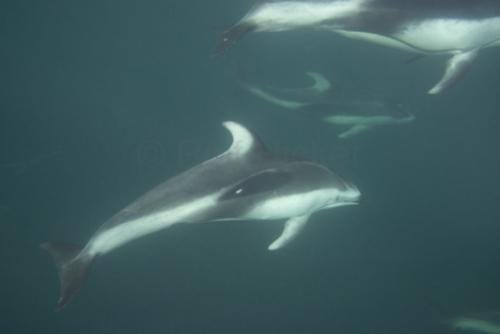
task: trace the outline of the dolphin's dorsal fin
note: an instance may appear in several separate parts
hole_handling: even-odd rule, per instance
[[[325,92],[331,89],[331,84],[329,80],[326,77],[319,73],[315,72],[306,72],[306,75],[310,77],[314,82],[314,84],[310,87],[315,93],[320,94]]]
[[[240,124],[235,122],[227,121],[222,124],[232,135],[232,143],[230,147],[227,151],[227,153],[242,155],[255,151],[266,151],[265,147],[261,140],[254,134],[246,128]]]
[[[274,251],[283,247],[295,239],[298,234],[302,231],[308,220],[309,215],[300,216],[289,218],[286,222],[282,234],[274,241],[269,245],[268,250]]]

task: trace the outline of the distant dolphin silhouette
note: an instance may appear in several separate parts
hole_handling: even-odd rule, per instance
[[[487,312],[483,313],[479,313],[468,315],[463,316],[452,319],[449,322],[451,328],[457,331],[473,332],[491,334],[500,334],[500,312]]]
[[[494,0],[291,0],[258,2],[242,19],[221,35],[215,50],[216,54],[220,54],[233,45],[248,32],[261,32],[284,31],[300,28],[312,27],[330,30],[349,38],[358,39],[380,44],[389,47],[403,49],[417,54],[432,55],[446,54],[451,56],[442,79],[427,92],[431,94],[437,94],[452,86],[467,72],[481,49],[500,45],[500,1]]]
[[[73,245],[51,242],[45,243],[40,246],[51,254],[58,268],[61,287],[57,310],[62,309],[80,290],[93,260],[131,241],[167,228],[175,224],[230,220],[270,220],[287,219],[282,235],[269,245],[269,250],[275,250],[284,246],[296,237],[308,221],[310,215],[319,210],[341,206],[356,204],[360,196],[358,189],[342,179],[323,166],[315,163],[280,156],[268,151],[260,140],[243,126],[233,122],[224,122],[224,126],[230,131],[233,141],[229,149],[224,153],[184,172],[177,176],[166,181],[147,193],[118,213],[100,227],[83,248]]]
[[[342,139],[350,138],[375,127],[385,125],[407,124],[413,121],[415,117],[412,113],[408,112],[404,106],[389,99],[366,93],[336,93],[332,92],[331,84],[328,79],[319,73],[307,71],[307,75],[313,79],[314,83],[310,87],[289,89],[279,89],[275,87],[264,87],[241,81],[242,87],[251,94],[274,105],[290,110],[296,111],[319,118],[328,123],[348,127],[348,129],[337,136]]]

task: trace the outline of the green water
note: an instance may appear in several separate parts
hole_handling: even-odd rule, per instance
[[[244,14],[253,1],[64,1],[4,0],[0,5],[0,218],[2,230],[0,234],[0,333],[382,333],[449,333],[444,320],[468,312],[500,309],[500,242],[500,161],[498,147],[500,134],[498,50],[485,50],[472,70],[456,87],[442,95],[430,97],[424,94],[440,77],[446,58],[429,58],[405,66],[407,54],[322,33],[302,32],[248,36],[224,57],[211,58],[216,32]],[[49,258],[37,246],[45,240],[63,240],[84,243],[103,221],[156,184],[218,153],[229,145],[230,137],[221,126],[223,120],[236,120],[255,130],[275,150],[294,153],[323,163],[356,184],[364,195],[360,205],[322,212],[312,217],[306,231],[289,247],[271,255],[266,247],[280,232],[280,222],[228,222],[177,227],[132,243],[98,260],[78,298],[61,313],[53,312],[58,293],[57,275]],[[336,85],[394,96],[410,104],[418,119],[412,124],[379,129],[345,142],[337,139],[335,128],[316,120],[281,111],[241,93],[234,80],[240,70],[255,79],[277,85],[301,86],[304,71],[324,72]]]

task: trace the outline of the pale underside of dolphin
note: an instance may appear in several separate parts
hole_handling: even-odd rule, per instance
[[[264,87],[242,82],[242,87],[254,96],[269,103],[282,108],[296,111],[319,118],[324,122],[348,128],[337,136],[344,139],[353,137],[379,126],[406,124],[411,122],[416,118],[413,114],[407,111],[403,105],[378,96],[374,94],[358,94],[351,96],[346,96],[340,92],[336,94],[331,92],[331,83],[323,74],[314,72],[306,72],[308,76],[313,79],[313,84],[304,88],[280,89],[273,87]]]
[[[216,53],[220,54],[237,42],[242,36],[249,32],[267,32],[286,31],[301,28],[311,28],[326,29],[350,38],[363,40],[424,55],[450,55],[444,74],[440,81],[429,90],[428,94],[437,94],[454,85],[469,69],[481,49],[500,45],[500,1],[496,0],[297,0],[293,1],[264,1],[255,6],[238,22],[222,34],[216,48]]]
[[[457,331],[472,332],[490,334],[500,334],[500,312],[489,312],[487,313],[481,313],[458,317],[453,319],[449,322],[451,328]]]
[[[311,162],[284,157],[273,153],[266,149],[260,139],[241,125],[233,122],[225,122],[224,126],[230,131],[233,139],[232,144],[227,151],[166,181],[147,193],[118,213],[100,227],[84,247],[52,242],[41,244],[43,248],[51,254],[57,266],[60,280],[60,297],[57,304],[57,310],[61,309],[77,294],[85,280],[90,266],[94,259],[120,247],[136,239],[165,229],[176,224],[231,220],[286,220],[282,234],[267,248],[273,251],[284,246],[294,239],[303,228],[312,214],[319,210],[341,206],[356,204],[360,195],[356,187],[346,182],[324,166]]]

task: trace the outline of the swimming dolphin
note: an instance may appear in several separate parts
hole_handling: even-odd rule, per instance
[[[308,71],[308,75],[314,79],[314,83],[311,87],[288,89],[281,89],[257,86],[246,82],[242,82],[242,87],[251,94],[263,100],[280,107],[290,110],[296,110],[315,117],[332,124],[350,127],[337,136],[342,139],[349,138],[373,128],[377,126],[403,124],[412,122],[415,118],[413,114],[406,110],[405,106],[390,99],[367,93],[351,93],[338,91],[332,93],[331,84],[322,74]]]
[[[262,89],[254,85],[250,84],[244,80],[240,79],[240,84],[250,90],[256,90],[252,93],[258,95],[260,89],[260,94],[266,95],[266,92],[277,96],[282,99],[297,100],[297,99],[304,102],[316,102],[321,101],[333,94],[334,92],[331,82],[321,73],[309,71],[305,73],[308,78],[313,80],[309,86],[292,88],[279,88],[270,86],[262,87]]]
[[[310,86],[293,88],[280,88],[253,84],[243,79],[239,78],[238,81],[239,85],[246,91],[253,95],[278,106],[289,109],[296,109],[310,103],[324,102],[326,98],[333,94],[333,90],[331,82],[326,77],[320,73],[314,72],[306,72],[307,77],[313,80],[313,82]]]
[[[222,123],[232,135],[232,144],[227,151],[166,181],[147,193],[118,213],[100,227],[83,248],[67,244],[49,242],[41,245],[53,258],[59,271],[60,285],[60,296],[56,309],[60,310],[77,294],[83,283],[93,260],[133,240],[167,228],[175,224],[230,220],[273,220],[286,219],[282,234],[268,246],[268,250],[278,250],[294,239],[304,227],[310,215],[319,210],[347,205],[352,205],[358,202],[360,193],[356,187],[348,183],[323,166],[315,163],[280,156],[267,150],[261,140],[240,124],[232,122]]]
[[[469,332],[474,332],[490,334],[500,334],[500,312],[493,312],[489,313],[481,313],[467,316],[463,316],[455,318],[450,321],[450,325],[452,329],[457,330]]]
[[[309,27],[327,29],[350,38],[363,40],[424,55],[450,55],[445,72],[440,81],[429,90],[428,94],[437,94],[450,87],[466,73],[482,49],[500,45],[500,1],[494,0],[316,0],[292,0],[274,1],[261,1],[255,6],[237,23],[221,34],[215,53],[220,54],[237,42],[242,36],[249,32],[276,32]]]

